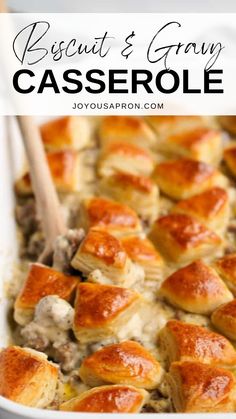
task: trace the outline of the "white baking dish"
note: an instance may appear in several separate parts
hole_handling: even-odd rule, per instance
[[[13,184],[14,180],[21,172],[24,161],[24,154],[22,144],[17,130],[15,124],[11,125],[10,136],[7,129],[6,119],[0,117],[0,347],[6,346],[9,341],[9,331],[7,321],[7,311],[8,305],[6,297],[4,294],[4,284],[12,278],[14,265],[17,263],[17,256],[18,250],[17,246],[16,229],[14,217],[14,199]],[[25,419],[29,418],[36,419],[74,419],[79,417],[90,418],[90,414],[48,411],[39,409],[28,408],[10,401],[0,396],[0,419]],[[177,414],[158,414],[158,419],[179,419],[183,415]],[[217,418],[222,418],[223,414],[208,414],[212,419]],[[114,414],[110,415],[106,414],[105,416],[114,419],[120,418],[120,415]],[[143,419],[151,418],[154,415],[150,414],[141,414]],[[195,414],[193,418],[200,419],[206,416]],[[100,419],[104,418],[104,414],[96,414],[96,418]],[[122,418],[128,417],[130,415],[122,415]],[[134,418],[141,415],[132,415]],[[0,380],[1,378],[1,370],[0,372]],[[227,417],[231,416],[227,413]],[[192,415],[184,415],[188,417]]]

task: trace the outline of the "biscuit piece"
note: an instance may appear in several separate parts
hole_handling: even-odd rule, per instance
[[[81,394],[81,395],[64,403],[60,406],[60,410],[65,411],[99,413],[139,413],[142,407],[148,400],[148,393],[144,390],[136,388],[132,386],[120,385],[109,385],[91,389]]]
[[[182,263],[186,263],[211,254],[218,250],[222,245],[222,240],[214,232],[210,230],[190,215],[173,213],[158,219],[153,225],[150,234],[150,238],[163,255],[173,262]]]
[[[159,279],[163,270],[164,265],[164,261],[159,253],[155,248],[151,241],[147,239],[143,239],[137,236],[126,236],[121,241],[124,248],[131,260],[139,265],[144,269],[145,275],[148,279]]]
[[[234,298],[231,293],[217,274],[215,270],[208,266],[203,261],[199,260],[178,270],[168,277],[162,284],[160,291],[162,296],[164,296],[171,304],[191,313],[204,314],[209,314],[222,304],[230,301]]]
[[[176,362],[171,365],[170,372],[168,375],[168,381],[170,385],[170,392],[174,407],[177,412],[186,413],[203,413],[212,412],[219,413],[234,412],[236,399],[235,384],[236,386],[234,374],[226,369],[195,362]]]
[[[16,322],[21,325],[25,325],[31,321],[33,317],[35,307],[42,298],[49,295],[55,295],[70,302],[79,281],[78,277],[66,275],[46,266],[35,263],[30,265],[30,269],[24,284],[15,302],[14,309],[14,317]]]
[[[159,363],[150,352],[138,343],[133,341],[125,341],[120,343],[107,346],[101,349],[90,356],[84,359],[79,371],[79,375],[84,383],[92,387],[102,385],[107,383],[133,385],[136,387],[148,389],[155,389],[161,380],[163,371]]]
[[[152,116],[147,116],[146,119],[154,130],[158,136],[158,139],[162,139],[179,132],[183,133],[184,132],[198,127],[202,127],[208,125],[209,121],[206,117],[198,116],[167,115],[165,116],[154,115]]]
[[[218,187],[214,187],[200,194],[194,196],[185,200],[178,202],[172,209],[173,212],[187,214],[196,218],[208,227],[214,231],[221,233],[226,230],[229,219],[230,212],[229,203],[229,197],[227,192],[222,188]]]
[[[135,270],[133,264],[125,251],[120,240],[105,231],[90,230],[89,232],[79,247],[71,263],[74,268],[86,274],[90,274],[94,270],[99,269],[105,277],[109,278],[116,285],[129,286],[136,282],[136,278],[134,272]]]
[[[58,379],[58,367],[48,361],[46,355],[36,351],[27,348],[23,348],[15,346],[12,346],[5,349],[0,352],[0,369],[1,373],[0,388],[0,395],[15,402],[31,407],[44,408],[48,406],[53,401],[56,394],[56,390]]]
[[[182,159],[165,161],[157,165],[153,174],[154,178],[161,191],[170,197],[177,200],[189,198],[197,194],[201,193],[214,186],[226,187],[229,181],[218,171],[206,163],[197,161],[190,159],[186,159]]]
[[[235,177],[236,175],[236,147],[232,147],[227,149],[224,151],[224,159],[228,168],[233,176]]]
[[[88,230],[92,227],[97,229],[105,229],[112,234],[119,235],[130,233],[136,233],[141,232],[142,228],[140,221],[135,211],[127,205],[104,198],[100,197],[93,197],[85,199],[81,204],[80,213],[80,223],[82,227],[86,230]]]
[[[107,176],[111,176],[117,172],[127,172],[136,175],[140,175],[149,176],[152,172],[154,168],[154,160],[150,152],[140,147],[131,144],[116,142],[109,145],[102,150],[99,160],[98,165],[98,173],[100,177]]]
[[[236,116],[231,116],[227,115],[229,116],[220,116],[218,119],[218,120],[224,129],[234,135],[236,135]]]
[[[42,139],[46,149],[49,151],[56,151],[68,149],[76,150],[80,150],[90,145],[91,136],[89,120],[85,117],[79,116],[67,116],[57,119],[51,120],[43,124],[40,128]]]
[[[104,147],[112,143],[117,142],[136,145],[145,148],[153,148],[156,144],[156,137],[153,131],[145,121],[145,120],[139,117],[131,116],[108,116],[102,119],[99,129],[99,141],[101,146]]]
[[[166,139],[159,143],[159,149],[164,152],[168,154],[174,155],[204,162],[215,165],[218,164],[222,156],[222,136],[221,132],[216,130],[204,127],[198,127],[192,130],[181,132],[177,134],[169,136]]]
[[[79,154],[73,150],[67,150],[61,151],[51,152],[47,154],[47,158],[52,177],[55,185],[58,192],[63,193],[75,192],[81,189],[81,167],[82,167]],[[15,184],[16,192],[20,195],[29,195],[33,194],[32,184],[30,175],[27,171]]]
[[[234,299],[234,300],[230,302],[219,307],[212,315],[211,319],[214,326],[223,334],[229,338],[233,340],[236,340],[236,299]]]
[[[74,333],[78,340],[83,343],[90,342],[96,342],[106,337],[114,336],[118,333],[120,328],[124,327],[127,322],[138,310],[141,300],[140,296],[134,291],[130,289],[98,284],[88,283],[79,283],[77,291],[77,296],[75,306]]]
[[[109,177],[104,177],[99,184],[99,192],[103,195],[127,205],[136,211],[139,216],[143,219],[152,222],[158,217],[159,191],[157,186],[151,178],[144,176],[139,176],[124,172],[118,172]]]
[[[216,269],[218,273],[235,296],[236,296],[236,253],[234,253],[225,256],[216,260],[213,265],[215,269]]]
[[[162,352],[165,356],[169,365],[173,362],[178,361],[195,361],[213,365],[232,366],[236,364],[236,352],[233,346],[226,338],[203,327],[175,320],[170,320],[167,324],[161,331],[159,335],[159,339]]]

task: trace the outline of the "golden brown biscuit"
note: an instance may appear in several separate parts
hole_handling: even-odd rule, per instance
[[[17,323],[24,325],[31,321],[33,316],[35,307],[42,298],[49,295],[55,295],[70,302],[79,281],[79,277],[69,276],[55,270],[46,266],[35,263],[30,265],[30,269],[24,284],[15,302],[14,309],[14,317]]]
[[[150,234],[150,238],[163,255],[173,262],[184,263],[209,255],[218,250],[222,245],[222,240],[214,232],[210,230],[190,215],[173,213],[158,219],[153,225]]]
[[[47,158],[49,166],[52,176],[53,180],[58,192],[63,193],[73,192],[78,191],[81,187],[81,173],[80,175],[81,167],[80,157],[77,151],[71,150],[67,150],[61,151],[47,153]],[[32,185],[29,173],[26,173],[15,183],[16,191],[19,195],[31,195],[33,192]]]
[[[100,270],[104,276],[113,281],[115,285],[129,286],[137,281],[134,275],[134,267],[123,246],[120,240],[105,231],[94,230],[90,230],[82,242],[73,259],[71,265],[76,269],[83,272],[85,274],[89,274],[96,269]]]
[[[213,312],[211,319],[214,326],[223,334],[229,338],[233,340],[236,340],[236,299],[234,299],[234,300],[228,303],[221,306]]]
[[[221,233],[227,228],[227,224],[229,220],[230,211],[229,204],[229,197],[227,192],[222,188],[218,187],[214,187],[200,194],[194,196],[185,200],[179,201],[172,209],[173,212],[182,213],[187,214],[196,218],[207,226],[214,231]]]
[[[140,296],[134,291],[130,289],[98,284],[88,283],[80,283],[78,286],[75,307],[74,332],[77,339],[81,342],[96,342],[104,338],[116,335],[120,328],[124,327],[127,321],[136,313],[141,302]]]
[[[133,385],[136,387],[148,389],[155,389],[160,382],[163,372],[159,363],[150,352],[138,343],[133,341],[125,341],[120,343],[107,346],[101,349],[90,356],[84,359],[79,371],[79,375],[84,383],[92,387],[102,385],[107,383],[114,384]]]
[[[173,305],[192,313],[205,314],[209,314],[222,304],[232,300],[233,298],[231,293],[217,274],[215,270],[208,266],[203,261],[199,260],[178,270],[168,277],[162,284],[160,291],[162,296],[163,296]]]
[[[126,205],[106,198],[100,197],[93,197],[85,199],[81,204],[80,215],[80,224],[85,230],[89,230],[91,228],[101,229],[105,229],[112,234],[119,235],[131,233],[136,233],[141,232],[142,228],[140,221],[136,213],[133,209]]]
[[[208,119],[201,116],[196,116],[188,115],[190,116],[176,115],[168,115],[164,116],[154,115],[152,116],[147,116],[146,119],[152,127],[158,136],[160,138],[172,135],[178,132],[183,132],[187,130],[193,129],[197,127],[202,127],[208,123]]]
[[[60,410],[65,411],[81,412],[100,413],[139,413],[142,407],[148,400],[148,393],[144,390],[130,386],[122,385],[109,385],[91,389],[81,394],[81,395],[64,403],[60,406]]]
[[[139,265],[144,269],[146,277],[150,279],[156,279],[160,278],[162,270],[163,270],[164,262],[161,256],[154,246],[151,241],[147,239],[143,239],[137,236],[126,236],[121,241],[124,248],[131,260]]]
[[[5,349],[0,352],[0,370],[1,374],[0,387],[0,395],[13,401],[30,407],[45,408],[52,402],[56,394],[56,390],[58,379],[58,367],[47,360],[47,356],[39,352],[26,348],[21,348],[16,346],[12,346]]]
[[[78,116],[67,116],[52,120],[51,120],[41,125],[40,130],[42,138],[45,148],[49,151],[55,151],[68,149],[79,150],[89,146],[91,138],[90,125],[89,121],[86,117]]]
[[[229,116],[221,116],[217,119],[225,130],[230,132],[231,134],[236,135],[236,116],[231,116],[227,115]]]
[[[159,143],[159,149],[164,152],[168,154],[174,155],[204,162],[215,165],[219,163],[219,162],[222,157],[222,136],[221,132],[216,130],[205,127],[198,127],[191,130],[177,133],[168,137],[163,141]]]
[[[168,381],[170,385],[170,392],[174,407],[177,412],[186,413],[200,413],[205,412],[214,413],[219,413],[234,412],[236,403],[235,378],[231,372],[223,368],[220,368],[196,362],[176,362],[171,365],[170,372],[168,375]]]
[[[169,365],[173,362],[178,361],[195,361],[213,365],[232,366],[236,364],[236,352],[233,346],[226,338],[203,327],[193,324],[183,322],[176,320],[170,320],[167,324],[161,331],[159,335],[159,339],[162,352],[167,360]]]
[[[118,172],[111,176],[102,178],[99,184],[99,192],[103,195],[127,205],[136,211],[139,216],[143,219],[152,222],[157,218],[159,203],[159,191],[157,186],[151,178],[145,176],[135,175],[124,172]]]
[[[150,152],[140,147],[130,144],[116,142],[109,145],[102,150],[99,160],[98,165],[98,173],[100,177],[107,176],[111,176],[117,172],[127,172],[136,175],[140,175],[149,176],[152,172],[154,168],[154,160]]]
[[[213,265],[230,290],[231,290],[234,295],[236,295],[236,253],[234,253],[225,256],[216,260],[215,260]]]
[[[123,142],[126,144],[133,144],[139,146],[143,148],[153,148],[156,144],[156,137],[153,131],[145,121],[145,120],[139,117],[131,116],[123,116],[108,116],[104,118],[101,122],[99,129],[99,141],[101,146],[105,147],[113,142]]]
[[[236,177],[236,147],[232,147],[227,149],[224,151],[224,159],[228,168],[234,177],[235,175]]]
[[[182,158],[182,159],[166,161],[159,163],[156,167],[153,175],[155,180],[161,191],[170,197],[177,200],[189,198],[197,194],[201,193],[214,186],[226,187],[228,182],[226,178],[218,171],[208,164],[190,159]]]

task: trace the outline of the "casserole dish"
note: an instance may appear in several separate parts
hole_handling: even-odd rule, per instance
[[[11,136],[6,135],[8,131],[5,118],[0,117],[0,166],[1,170],[0,183],[0,227],[1,231],[0,240],[0,274],[1,278],[0,287],[0,346],[3,347],[9,344],[10,335],[7,317],[8,309],[8,302],[5,295],[5,288],[4,283],[10,281],[15,267],[18,261],[18,251],[15,220],[13,216],[15,203],[15,199],[13,189],[13,181],[20,175],[24,159],[24,155],[22,145],[16,127],[11,124]],[[0,419],[74,419],[79,417],[88,418],[92,416],[84,413],[76,413],[48,411],[26,407],[15,403],[0,396]],[[181,415],[175,414],[168,414],[168,418],[173,418],[177,419]],[[103,419],[104,415],[96,414],[96,418]],[[112,414],[113,419],[120,417],[120,415]],[[166,418],[166,415],[160,414],[160,419]],[[212,419],[217,418],[219,415],[211,415]],[[14,136],[14,148],[13,145],[13,134]],[[144,416],[150,417],[150,414]]]
[[[8,304],[5,297],[6,284],[14,278],[15,269],[18,259],[18,250],[17,230],[14,219],[15,200],[13,190],[14,181],[19,178],[24,164],[24,154],[21,142],[15,126],[11,124],[9,133],[4,124],[5,121],[1,121],[2,128],[1,132],[3,136],[0,140],[0,166],[2,170],[0,185],[1,194],[0,198],[2,203],[0,211],[1,240],[0,243],[0,265],[2,281],[1,284],[1,304],[0,306],[2,311],[0,329],[1,333],[0,340],[1,347],[7,346],[11,343],[8,322]],[[27,418],[53,418],[53,419],[65,417],[65,413],[61,412],[27,408],[11,402],[4,398],[0,398],[0,418],[6,419]],[[80,414],[87,416],[83,413],[71,413],[67,412],[66,415],[68,419],[76,417]],[[193,257],[188,254],[184,255],[188,261]],[[153,230],[153,239],[157,239],[155,235]],[[158,164],[163,169],[164,165]],[[228,298],[228,293],[223,298]],[[168,414],[168,415],[176,417],[176,415]],[[172,188],[169,193],[173,194]],[[160,176],[160,171],[156,175]],[[179,255],[174,254],[174,258]],[[197,313],[197,310],[193,312]]]
[[[0,117],[0,164],[2,176],[0,182],[0,197],[1,201],[0,212],[0,226],[1,230],[0,249],[0,274],[2,279],[0,283],[0,347],[8,346],[10,339],[10,334],[8,322],[8,313],[9,305],[5,294],[5,285],[11,280],[15,267],[18,262],[18,246],[16,226],[13,214],[14,214],[15,200],[13,189],[13,185],[14,181],[21,172],[24,161],[24,153],[21,141],[15,124],[10,124],[10,117],[7,124],[5,117]],[[65,412],[45,411],[45,410],[29,408],[15,403],[0,396],[0,419],[56,419],[65,418]],[[73,419],[79,414],[66,412],[66,418]],[[86,414],[82,415],[86,418],[90,416]],[[14,148],[12,139],[14,135]]]

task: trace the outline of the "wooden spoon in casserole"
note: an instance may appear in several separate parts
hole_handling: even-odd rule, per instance
[[[47,161],[46,156],[38,127],[31,116],[17,116],[17,118],[24,144],[29,165],[31,178],[36,201],[37,208],[42,224],[43,232],[46,240],[44,250],[39,258],[39,262],[47,263],[53,252],[53,248],[56,238],[66,232],[66,226],[63,219],[61,211],[59,199],[54,185]]]

